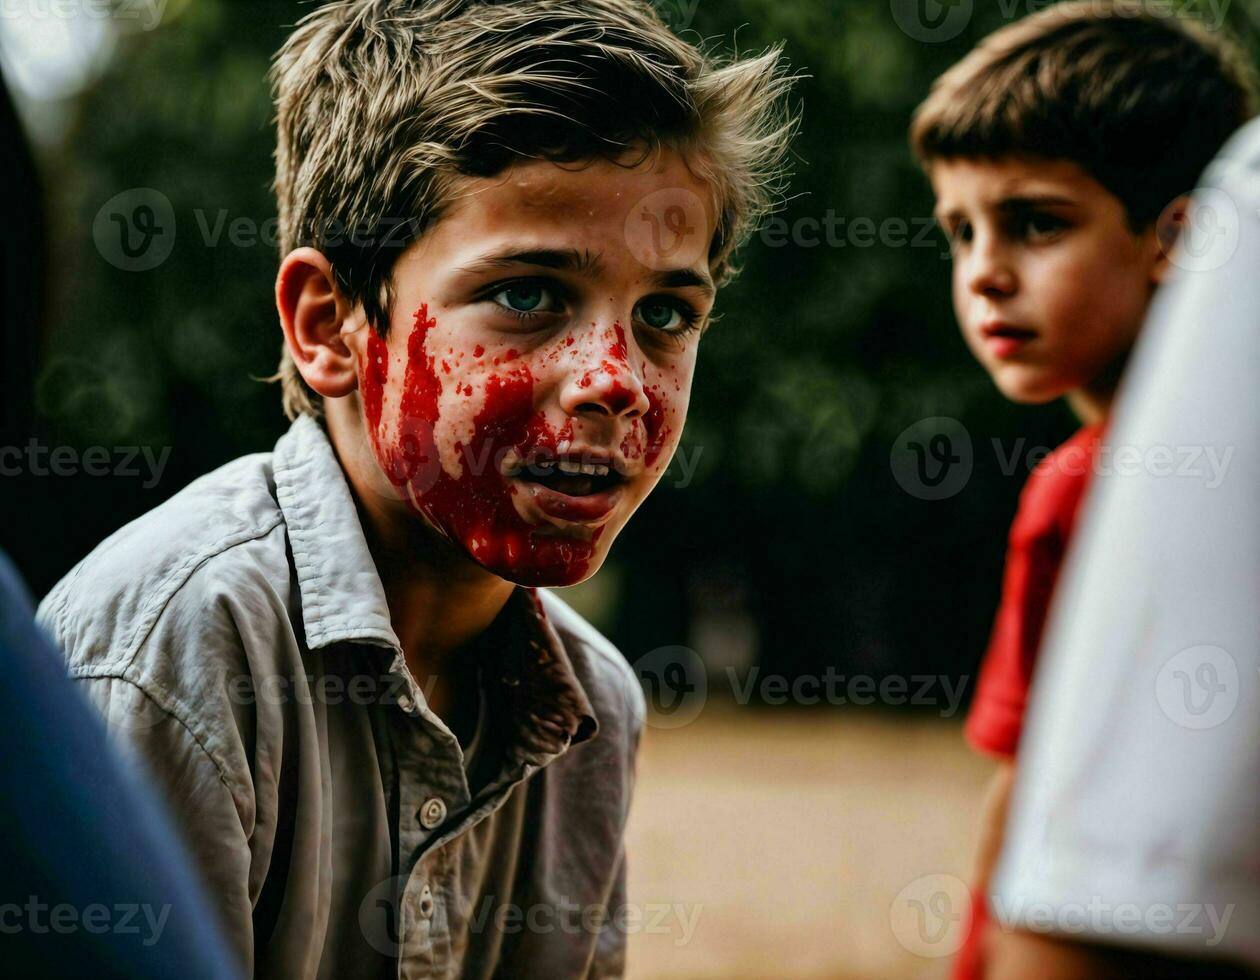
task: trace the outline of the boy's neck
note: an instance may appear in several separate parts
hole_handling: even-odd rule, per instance
[[[1083,425],[1093,425],[1104,423],[1109,416],[1112,399],[1112,395],[1104,395],[1090,392],[1085,389],[1079,389],[1068,394],[1066,399],[1069,407]]]
[[[516,586],[489,573],[461,555],[414,516],[375,513],[354,494],[367,540],[382,582],[392,626],[400,642],[407,667],[423,693],[428,707],[447,724],[462,745],[467,745],[476,722],[476,658],[467,655],[503,609]]]
[[[482,569],[443,540],[413,514],[374,514],[359,504],[367,539],[382,581],[393,626],[414,676],[423,684],[427,674],[445,673],[453,658],[484,634],[504,607],[516,586]]]
[[[443,539],[421,519],[396,500],[384,497],[370,488],[368,474],[359,472],[356,465],[347,465],[347,454],[341,451],[346,425],[337,408],[329,412],[327,431],[349,484],[364,533],[384,589],[392,626],[400,642],[408,668],[426,695],[433,688],[439,700],[447,682],[462,674],[459,656],[486,632],[506,604],[516,586],[487,571]],[[442,711],[430,699],[430,705],[441,717]],[[353,458],[364,461],[363,453]]]
[[[1086,384],[1068,393],[1066,400],[1071,410],[1084,425],[1095,425],[1105,423],[1109,417],[1114,398],[1127,362],[1127,355],[1120,358],[1098,376]]]

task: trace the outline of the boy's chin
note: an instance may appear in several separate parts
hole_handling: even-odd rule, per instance
[[[589,543],[553,538],[535,539],[530,545],[511,554],[499,553],[491,555],[475,547],[464,546],[469,557],[486,570],[500,578],[520,586],[535,588],[555,588],[577,585],[593,576],[601,567],[607,555],[607,548]]]
[[[1011,402],[1024,405],[1040,405],[1049,403],[1066,394],[1068,387],[1043,378],[1004,375],[999,372],[993,379],[1000,393]]]

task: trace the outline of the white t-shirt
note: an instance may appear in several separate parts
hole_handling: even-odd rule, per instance
[[[1170,953],[1232,956],[1260,965],[1260,122],[1236,136],[1204,178],[1175,275],[1158,296],[1125,381],[1074,548],[1068,556],[1034,686],[1006,845],[990,898],[994,914],[1004,925]]]

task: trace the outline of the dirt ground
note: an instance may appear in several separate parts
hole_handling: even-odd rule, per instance
[[[964,747],[958,722],[853,711],[791,713],[709,705],[696,721],[676,730],[651,727],[645,733],[628,841],[630,904],[641,918],[630,939],[630,976],[636,980],[839,978],[846,980],[916,980],[942,977],[961,936],[974,835],[975,812],[991,766]]]

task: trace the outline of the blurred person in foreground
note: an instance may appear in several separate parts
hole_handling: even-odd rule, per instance
[[[956,978],[982,977],[990,931],[985,898],[1002,831],[1030,683],[1059,567],[1072,536],[1079,505],[1094,472],[1108,464],[1101,446],[1119,379],[1157,289],[1170,271],[1169,251],[1184,217],[1185,196],[1219,148],[1256,110],[1253,74],[1236,46],[1189,17],[1172,17],[1168,9],[1124,0],[1080,0],[1056,5],[995,32],[939,79],[915,115],[910,140],[933,185],[938,219],[952,242],[954,307],[965,340],[1004,396],[1031,405],[1064,397],[1083,427],[1032,471],[1024,488],[1010,534],[1000,605],[965,732],[972,747],[999,760],[982,823],[970,926],[954,969]]]
[[[141,770],[116,754],[108,743],[104,724],[66,674],[63,657],[36,623],[29,593],[8,557],[0,550],[0,661],[4,667],[0,706],[5,731],[0,760],[0,973],[19,978],[91,977],[106,980],[226,980],[238,976],[212,910],[172,824]],[[13,104],[0,79],[0,165],[16,228],[29,229],[29,237],[7,236],[0,245],[4,338],[2,448],[30,439],[41,324],[44,272],[42,188]],[[22,478],[6,472],[0,481]]]
[[[992,980],[1088,980],[1260,977],[1260,430],[1260,123],[1252,123],[1234,139],[1207,174],[1189,215],[1181,265],[1157,301],[1125,383],[1108,441],[1116,450],[1131,449],[1129,466],[1099,476],[1047,631],[1004,848],[992,889],[992,905],[1003,926],[992,952]],[[1229,461],[1224,473],[1213,475],[1202,462],[1210,451]]]
[[[664,473],[682,435],[701,335],[737,248],[773,201],[792,129],[780,52],[719,62],[676,37],[642,0],[346,0],[319,5],[297,25],[275,60],[277,190],[283,254],[275,291],[285,350],[279,376],[292,425],[273,450],[227,463],[106,540],[45,597],[40,616],[66,648],[72,672],[122,739],[147,760],[188,832],[241,962],[261,977],[620,977],[634,910],[626,904],[624,834],[645,707],[638,681],[619,651],[548,589],[593,576],[621,530]]]

